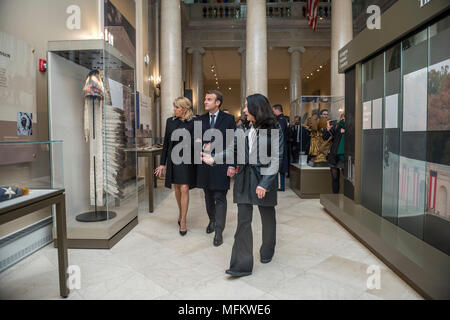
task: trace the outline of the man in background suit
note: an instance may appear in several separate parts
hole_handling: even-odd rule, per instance
[[[230,188],[230,177],[234,177],[235,171],[234,166],[227,165],[224,160],[224,164],[210,166],[204,163],[197,166],[197,187],[204,188],[206,208],[210,221],[206,231],[208,233],[215,231],[214,246],[220,246],[223,242],[222,234],[225,227],[227,207],[227,193]],[[202,125],[202,136],[209,129],[213,128],[218,130],[222,133],[223,139],[223,150],[226,150],[226,129],[236,130],[236,125],[233,116],[219,110],[223,102],[223,96],[221,92],[214,90],[210,90],[206,95],[204,103],[205,109],[207,113],[197,118],[196,121],[201,121]],[[213,141],[203,141],[204,145]]]
[[[289,168],[288,151],[289,153],[288,144],[290,133],[288,123],[285,116],[283,114],[283,107],[279,104],[277,104],[272,107],[274,113],[278,120],[281,129],[283,133],[283,159],[281,163],[280,162],[280,167],[278,175],[278,191],[285,191],[285,174],[289,172]]]

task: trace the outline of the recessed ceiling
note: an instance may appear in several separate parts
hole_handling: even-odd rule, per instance
[[[238,48],[228,48],[226,49],[207,49],[203,59],[203,66],[204,78],[206,82],[215,81],[215,74],[217,74],[218,80],[232,80],[240,79],[241,57],[238,53]],[[269,80],[290,79],[290,55],[286,48],[269,48],[268,53],[268,76]],[[324,47],[308,47],[302,55],[302,79],[314,72],[314,75],[321,65],[324,66],[330,62],[330,48]],[[211,72],[211,66],[214,66],[214,72]]]

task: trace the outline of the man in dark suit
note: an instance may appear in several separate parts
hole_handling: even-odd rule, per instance
[[[230,188],[230,177],[233,177],[235,173],[235,166],[226,164],[224,160],[224,164],[219,164],[212,167],[204,163],[198,165],[197,170],[197,187],[204,189],[206,208],[210,221],[206,231],[208,233],[215,231],[214,246],[220,246],[223,242],[222,234],[225,227],[227,207],[227,193]],[[197,118],[196,121],[201,121],[202,125],[202,137],[207,129],[215,129],[221,132],[223,139],[223,151],[226,147],[226,129],[236,130],[236,125],[233,116],[219,110],[223,102],[223,94],[215,90],[210,90],[206,95],[204,103],[205,109],[207,113]],[[205,145],[213,141],[204,140],[203,143]]]
[[[288,142],[290,134],[289,133],[289,128],[288,123],[283,113],[283,109],[281,105],[277,104],[272,107],[274,113],[278,120],[281,129],[283,133],[283,159],[281,163],[280,162],[280,167],[278,175],[278,191],[285,191],[285,178],[286,172],[287,174],[289,170],[288,149]]]

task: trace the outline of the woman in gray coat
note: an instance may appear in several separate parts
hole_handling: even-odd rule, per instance
[[[205,163],[213,165],[219,157],[224,157],[229,152],[234,152],[235,163],[239,168],[235,178],[233,198],[238,207],[238,223],[231,257],[230,268],[225,273],[235,277],[247,276],[252,273],[253,265],[253,238],[251,225],[252,219],[253,205],[258,205],[262,221],[262,245],[260,249],[260,258],[262,263],[269,263],[273,258],[276,242],[276,226],[275,207],[277,203],[277,176],[284,150],[282,131],[279,126],[267,98],[260,93],[247,97],[244,110],[247,120],[246,124],[236,130],[234,148],[212,157],[208,154],[202,152],[202,159]],[[245,136],[245,143],[239,143],[239,136]]]

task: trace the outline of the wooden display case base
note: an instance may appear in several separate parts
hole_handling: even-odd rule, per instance
[[[127,234],[138,224],[138,217],[136,217],[122,229],[109,239],[68,239],[68,248],[73,249],[111,249]],[[57,248],[57,241],[55,238],[54,243],[54,247]]]

